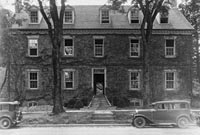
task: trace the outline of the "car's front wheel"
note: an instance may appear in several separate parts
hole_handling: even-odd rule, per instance
[[[146,120],[142,117],[136,117],[133,121],[134,126],[138,128],[143,128],[146,124]]]
[[[188,126],[189,122],[187,118],[186,117],[182,117],[178,119],[177,124],[179,128],[186,128]]]

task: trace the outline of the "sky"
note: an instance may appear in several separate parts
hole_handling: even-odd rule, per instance
[[[106,4],[108,0],[68,0],[68,4],[71,5],[101,5]],[[15,0],[0,0],[0,5],[5,8],[8,9],[9,9],[14,12],[14,7],[13,2],[14,4]],[[131,0],[128,0],[128,1],[127,5],[128,3],[129,5]],[[38,1],[36,0],[31,0],[36,2]],[[179,2],[182,0],[178,0]]]
[[[68,0],[68,4],[71,5],[101,5],[106,4],[108,0]],[[5,8],[8,9],[12,10],[13,12],[14,10],[14,6],[12,4],[16,1],[14,0],[0,0],[0,5]],[[35,1],[37,2],[37,0],[32,0]],[[129,1],[128,3],[130,3],[130,0]]]

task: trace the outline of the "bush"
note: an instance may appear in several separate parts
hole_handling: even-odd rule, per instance
[[[79,109],[84,107],[84,106],[81,100],[77,100],[74,106],[74,108]]]

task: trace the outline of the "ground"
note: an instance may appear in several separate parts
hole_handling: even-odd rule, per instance
[[[14,129],[4,130],[0,130],[0,135],[103,135],[101,134],[106,135],[138,135],[200,135],[200,127],[194,126],[185,129],[166,127],[154,127],[138,129],[131,126],[121,127],[116,127],[108,126],[110,127],[103,126],[99,127],[57,127],[45,128],[43,127],[33,128],[19,127]]]

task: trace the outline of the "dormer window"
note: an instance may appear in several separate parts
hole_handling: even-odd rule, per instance
[[[130,13],[130,22],[131,24],[138,23],[139,23],[139,9],[133,9],[135,10],[131,10]]]
[[[74,11],[72,10],[66,10],[64,16],[64,23],[67,24],[73,24],[74,22]]]
[[[39,18],[38,11],[31,11],[30,14],[30,23],[38,23],[39,22]]]
[[[110,23],[110,15],[109,10],[101,10],[101,22],[102,24],[106,24]]]
[[[168,17],[169,13],[166,11],[164,12],[160,12],[160,23],[168,23]]]

